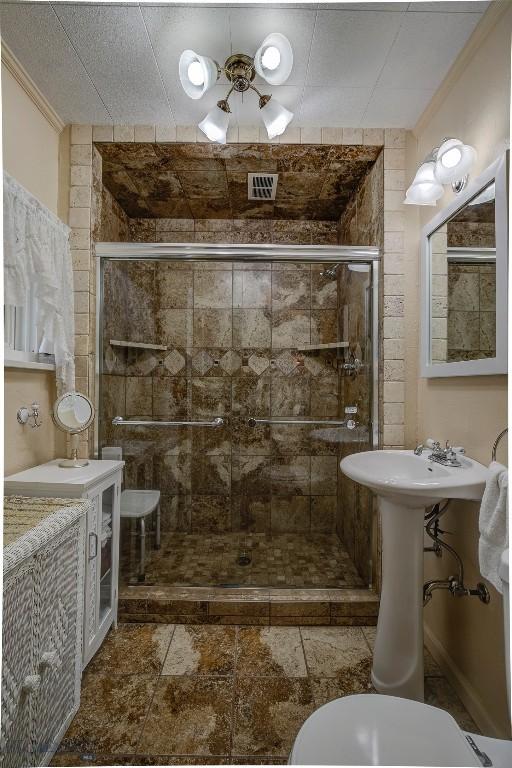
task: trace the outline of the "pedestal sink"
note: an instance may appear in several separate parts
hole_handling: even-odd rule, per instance
[[[377,495],[382,527],[382,587],[372,670],[372,682],[378,692],[423,701],[423,572],[424,520],[425,508],[447,499],[481,500],[487,475],[487,468],[465,456],[460,458],[462,467],[443,466],[430,460],[430,450],[419,456],[410,451],[384,450],[357,453],[344,458],[340,464],[342,472],[351,479],[369,488]]]

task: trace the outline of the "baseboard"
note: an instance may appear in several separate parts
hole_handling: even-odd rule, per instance
[[[429,628],[425,625],[424,630],[425,644],[439,666],[444,675],[453,686],[456,692],[483,735],[503,739],[503,735],[489,716],[485,706],[474,688],[442,645]]]

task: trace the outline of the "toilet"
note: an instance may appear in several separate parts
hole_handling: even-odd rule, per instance
[[[512,768],[512,741],[492,738],[464,732],[447,711],[412,700],[379,694],[362,694],[349,696],[332,701],[316,710],[303,725],[296,738],[289,759],[290,765],[419,766],[493,766],[497,768]],[[502,555],[499,574],[503,582],[507,688],[510,709],[509,596],[509,554],[507,549]]]

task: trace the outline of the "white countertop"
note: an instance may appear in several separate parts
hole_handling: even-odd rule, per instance
[[[124,461],[112,460],[90,460],[88,465],[79,468],[59,467],[60,458],[6,477],[4,481],[4,494],[21,493],[29,488],[32,490],[37,488],[63,492],[70,491],[77,493],[85,491],[92,486],[120,469],[124,466]]]

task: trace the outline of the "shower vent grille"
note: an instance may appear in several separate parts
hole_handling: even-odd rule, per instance
[[[275,200],[277,188],[278,174],[248,173],[248,200]]]

